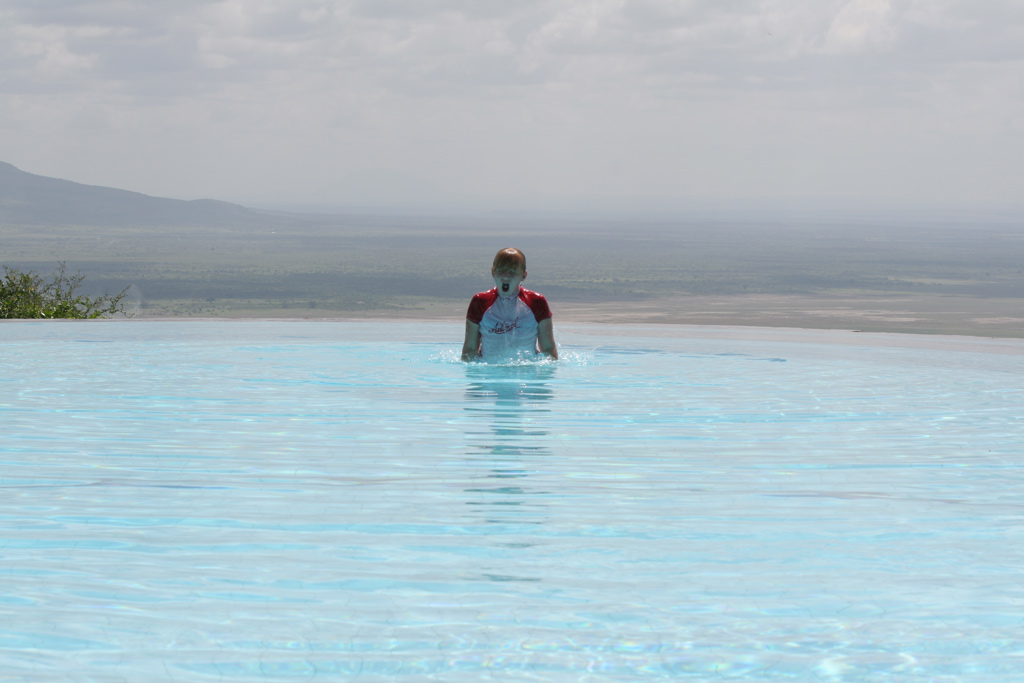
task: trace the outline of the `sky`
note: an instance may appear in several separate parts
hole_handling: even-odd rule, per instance
[[[664,210],[741,205],[1021,207],[1024,184],[1024,0],[173,0],[0,0],[0,159],[31,173],[185,199],[208,197],[259,206],[414,206],[532,210]]]

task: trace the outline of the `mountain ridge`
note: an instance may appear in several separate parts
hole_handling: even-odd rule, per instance
[[[181,200],[157,197],[122,189],[84,184],[25,172],[11,164],[0,161],[0,224],[39,226],[56,225],[163,227],[240,224],[260,220],[266,213],[239,205],[213,199]]]

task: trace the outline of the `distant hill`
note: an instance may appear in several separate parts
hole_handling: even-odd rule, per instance
[[[0,224],[52,226],[61,225],[92,225],[149,227],[244,224],[262,220],[266,214],[230,203],[206,199],[188,201],[154,197],[130,191],[84,184],[26,173],[8,163],[0,162]]]

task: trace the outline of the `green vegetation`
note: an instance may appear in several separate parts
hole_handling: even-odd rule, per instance
[[[77,293],[85,277],[80,274],[68,275],[62,261],[48,280],[32,271],[20,271],[4,265],[4,275],[0,283],[0,319],[95,319],[117,314],[126,315],[123,303],[129,287],[112,296],[104,295],[95,298]]]

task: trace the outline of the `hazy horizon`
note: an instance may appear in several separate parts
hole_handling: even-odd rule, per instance
[[[678,212],[781,206],[820,209],[1018,211],[1024,161],[1024,6],[1012,0],[927,2],[918,0],[753,0],[722,5],[698,0],[531,0],[513,4],[475,0],[284,0],[122,4],[13,0],[0,6],[0,130],[5,131],[0,158],[30,173],[178,199],[212,198],[256,207],[387,208],[401,210]]]
[[[555,208],[547,207],[460,206],[439,204],[294,202],[267,200],[237,203],[240,207],[262,211],[311,216],[340,217],[355,215],[409,217],[509,217],[520,216],[527,220],[546,219],[658,222],[718,222],[773,223],[777,222],[856,225],[882,222],[893,224],[960,224],[966,228],[979,223],[1017,224],[1024,220],[1024,205],[998,204],[955,204],[939,202],[921,205],[892,202],[831,201],[819,198],[789,198],[772,200],[694,201],[684,207],[664,208],[653,206],[621,208],[571,206]],[[71,178],[50,178],[14,167],[18,170],[46,181],[66,181],[86,188],[121,191],[158,200],[167,199],[189,202],[200,200],[228,201],[217,197],[162,197],[119,188],[86,184]],[[56,202],[54,209],[63,206],[64,202]]]

